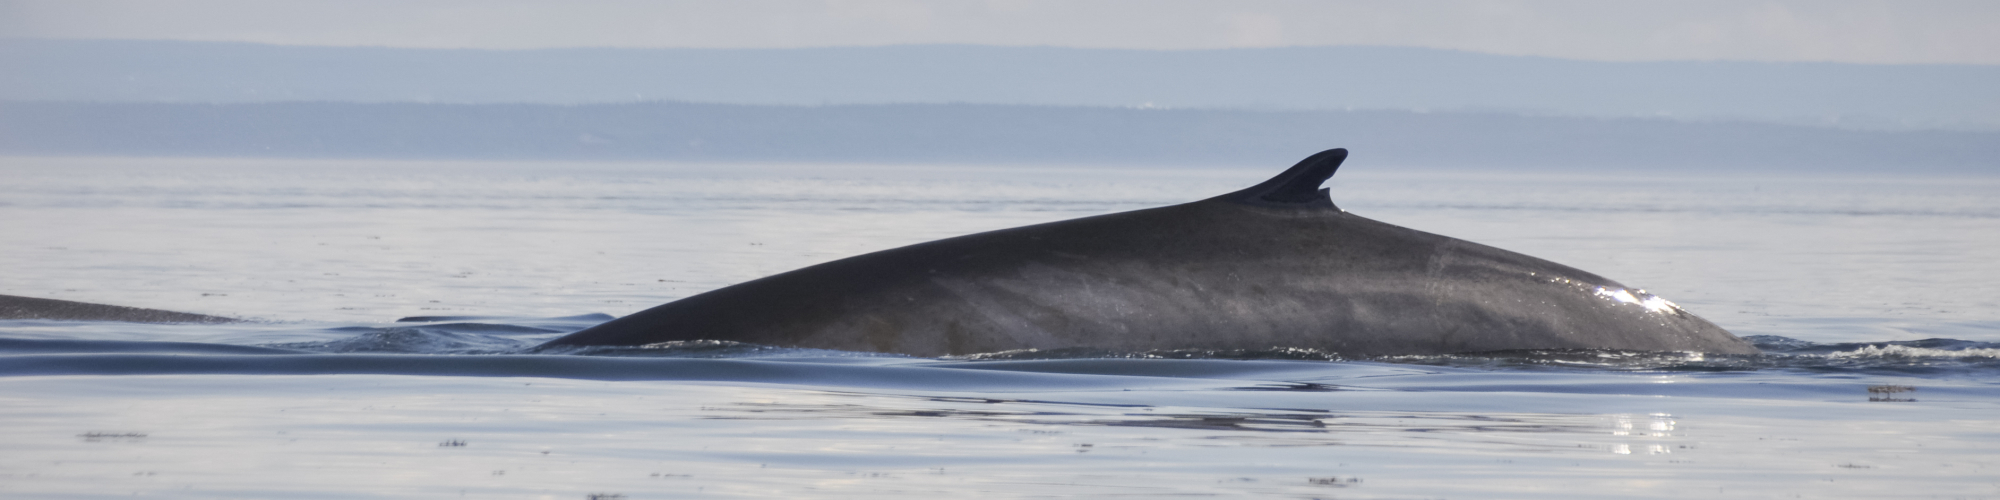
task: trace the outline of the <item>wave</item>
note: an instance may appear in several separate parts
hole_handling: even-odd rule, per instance
[[[1830,353],[1823,356],[1831,358],[1863,358],[1956,359],[1960,358],[1971,359],[1985,358],[1990,359],[2000,359],[2000,348],[1979,348],[1959,350],[1947,350],[1894,345],[1866,346],[1854,351]]]
[[[1764,352],[1756,355],[1720,355],[1691,352],[1629,351],[1601,349],[1537,349],[1427,355],[1401,355],[1366,357],[1344,357],[1337,353],[1314,349],[1278,347],[1260,350],[1213,350],[1191,349],[1143,351],[1119,351],[1085,348],[1046,350],[1031,349],[970,355],[951,358],[972,361],[1081,359],[1098,358],[1352,361],[1366,361],[1482,369],[1563,369],[1625,371],[1745,371],[1775,369],[1911,374],[1944,374],[2000,371],[2000,344],[1950,339],[1823,344],[1778,336],[1765,335],[1744,337]]]
[[[425,375],[532,376],[621,379],[666,376],[680,370],[628,364],[637,358],[731,360],[870,360],[949,363],[969,367],[995,363],[1052,362],[1082,363],[1095,360],[1168,361],[1282,361],[1331,363],[1362,362],[1478,370],[1644,372],[1694,372],[1792,370],[1805,372],[1937,376],[2000,374],[2000,344],[1952,339],[1850,343],[1818,343],[1777,336],[1748,336],[1763,354],[1745,355],[1579,349],[1524,350],[1430,355],[1351,357],[1328,351],[1289,347],[1243,350],[1186,349],[1133,351],[1086,348],[1006,351],[929,359],[889,354],[781,347],[723,341],[672,342],[632,347],[610,346],[539,348],[546,341],[610,319],[602,314],[553,318],[451,317],[414,317],[379,326],[332,326],[318,329],[313,340],[250,342],[214,342],[0,338],[1,375],[191,373],[355,373]],[[284,339],[299,336],[294,327],[284,331]]]

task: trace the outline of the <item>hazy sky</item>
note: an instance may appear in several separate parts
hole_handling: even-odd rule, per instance
[[[620,47],[790,47],[938,43],[1168,49],[1313,45],[1394,45],[1601,60],[1729,60],[2000,64],[2000,0],[1393,0],[1371,1],[1239,0],[982,0],[732,0],[728,1],[528,0],[0,0],[0,37],[153,39],[239,41],[285,44],[451,48]]]

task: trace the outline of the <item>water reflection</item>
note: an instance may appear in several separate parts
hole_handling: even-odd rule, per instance
[[[1671,415],[1660,413],[1647,415],[1647,421],[1640,425],[1635,423],[1635,418],[1627,415],[1618,415],[1613,417],[1613,426],[1612,436],[1633,436],[1670,437],[1677,423]]]
[[[1634,437],[1648,454],[1663,454],[1680,444],[1674,431],[1678,423],[1673,415],[1502,413],[1349,411],[1314,409],[1226,409],[1093,404],[1038,400],[949,398],[827,392],[835,401],[822,402],[778,401],[739,402],[702,408],[706,420],[849,420],[866,421],[924,419],[1061,427],[1118,427],[1220,432],[1200,438],[1259,446],[1414,446],[1399,435],[1435,435],[1448,441],[1435,444],[1452,448],[1451,440],[1468,439],[1485,445],[1542,451],[1631,453]],[[1606,441],[1604,435],[1624,440]],[[1428,443],[1438,438],[1416,438]]]
[[[1903,396],[1903,394],[1916,391],[1917,387],[1901,385],[1873,385],[1866,388],[1871,402],[1917,402],[1913,397]]]
[[[1971,497],[1989,494],[1990,408],[1927,407],[1778,399],[1600,397],[1508,391],[1382,391],[1321,384],[1330,390],[1151,389],[897,394],[778,385],[566,380],[537,377],[292,376],[0,377],[11,453],[0,457],[9,490],[25,497],[140,495],[197,498],[315,494],[344,497],[429,498],[454,496],[579,498],[613,491],[634,498],[935,498],[939,496],[1065,497],[1102,495],[1321,498],[1337,486],[1342,498],[1657,498],[1665,487],[1723,497],[1878,497],[1920,492]],[[1438,377],[1535,378],[1538,374],[1455,374]],[[80,431],[105,436],[147,435],[144,439],[79,439]],[[1606,410],[1634,406],[1660,408],[1653,412]]]

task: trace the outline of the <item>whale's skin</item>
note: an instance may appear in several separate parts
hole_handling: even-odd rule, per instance
[[[227,323],[241,321],[231,318],[162,310],[8,295],[0,295],[0,319],[13,320],[105,321],[148,323]]]
[[[1536,349],[1602,349],[1749,354],[1758,350],[1725,330],[1666,301],[1588,272],[1510,251],[1370,220],[1338,209],[1320,186],[1347,155],[1337,148],[1312,156],[1270,181],[1245,190],[1198,202],[979,233],[891,249],[806,267],[674,301],[553,340],[543,347],[603,345],[634,346],[676,341],[721,340],[776,346],[941,356],[1033,349],[1091,348],[1117,350],[1309,348],[1354,357]]]

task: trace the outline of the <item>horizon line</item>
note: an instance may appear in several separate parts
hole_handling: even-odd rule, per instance
[[[1282,45],[1247,47],[1171,48],[1100,47],[1093,46],[980,44],[976,43],[913,43],[789,46],[639,46],[563,45],[539,47],[441,47],[357,44],[313,44],[234,40],[139,38],[0,37],[0,44],[12,41],[67,42],[166,43],[242,45],[282,48],[401,50],[447,52],[524,52],[573,50],[660,51],[772,51],[933,47],[989,48],[998,49],[1045,49],[1120,52],[1178,53],[1284,50],[1338,49],[1381,49],[1425,51],[1495,57],[1609,64],[1677,63],[1760,64],[1810,64],[1893,67],[1910,66],[1981,67],[2000,67],[2000,63],[1938,62],[1857,62],[1823,59],[1770,60],[1748,59],[1594,59],[1478,51],[1474,50],[1407,45],[1353,44],[1318,45]]]

